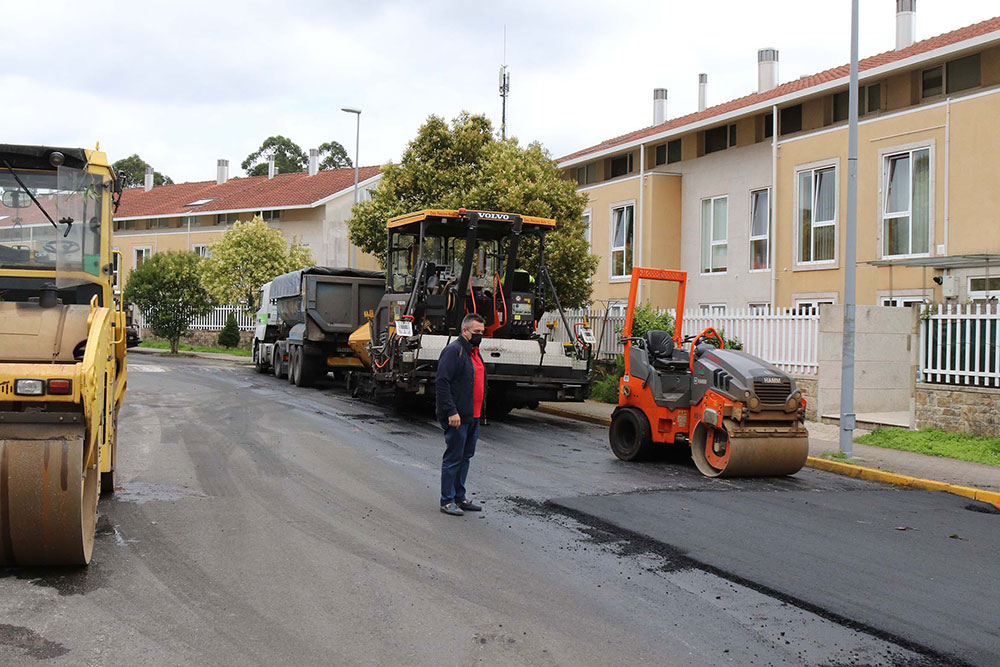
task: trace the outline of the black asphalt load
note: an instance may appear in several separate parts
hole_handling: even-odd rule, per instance
[[[829,619],[902,645],[940,664],[1000,665],[1000,563],[1000,516],[988,506],[948,494],[892,488],[817,488],[794,490],[771,484],[764,490],[757,490],[749,488],[662,490],[624,494],[554,499],[547,506],[619,539],[636,541],[631,550],[659,553],[670,567],[701,569],[777,597]]]

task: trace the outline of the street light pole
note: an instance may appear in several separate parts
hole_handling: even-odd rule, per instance
[[[354,194],[353,201],[355,208],[358,203],[358,190],[359,168],[358,162],[359,158],[359,146],[360,124],[360,118],[361,110],[356,108],[344,107],[342,111],[355,114],[357,118],[356,133],[356,148],[354,164]],[[352,242],[351,247],[351,259],[350,264],[351,268],[357,268],[356,247]]]

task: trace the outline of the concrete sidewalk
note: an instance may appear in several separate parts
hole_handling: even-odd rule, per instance
[[[252,357],[239,356],[230,354],[188,351],[180,350],[175,356],[193,357],[198,358],[227,361],[244,364],[253,364]],[[128,354],[136,353],[142,355],[165,355],[169,354],[169,349],[134,347],[128,349]]]
[[[987,465],[854,443],[852,463],[856,465],[827,462],[820,458],[824,454],[839,452],[839,426],[814,422],[806,422],[809,433],[809,451],[810,459],[807,465],[850,475],[853,469],[859,467],[896,474],[868,477],[875,480],[912,485],[908,482],[889,478],[902,476],[946,484],[984,490],[993,495],[1000,492],[1000,468]],[[608,425],[615,405],[588,400],[582,403],[541,403],[538,409],[545,412],[597,424]],[[869,431],[855,430],[857,436]]]

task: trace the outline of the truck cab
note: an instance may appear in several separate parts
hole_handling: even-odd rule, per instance
[[[259,293],[259,308],[256,314],[254,335],[252,344],[253,356],[253,361],[258,372],[264,373],[270,369],[274,342],[279,338],[280,322],[276,306],[270,299],[271,281],[261,286]]]

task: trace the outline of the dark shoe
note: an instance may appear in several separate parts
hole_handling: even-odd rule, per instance
[[[466,501],[461,501],[458,505],[461,509],[467,512],[477,512],[482,510],[481,506],[477,505],[471,501],[465,500]]]
[[[458,508],[460,507],[454,503],[449,503],[440,507],[440,511],[447,514],[454,516],[460,516],[464,515],[463,509]]]

